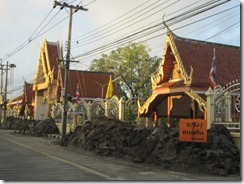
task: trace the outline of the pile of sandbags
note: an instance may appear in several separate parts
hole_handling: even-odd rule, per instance
[[[104,118],[93,122],[87,122],[78,128],[70,135],[68,144],[77,147],[94,152],[95,154],[111,156],[133,160],[135,162],[153,164],[169,169],[182,170],[212,174],[221,175],[236,174],[240,173],[240,154],[238,149],[235,145],[229,131],[223,126],[217,125],[208,130],[208,139],[207,143],[195,143],[179,142],[179,130],[166,127],[168,126],[154,127],[150,127],[146,128],[133,126],[133,125],[116,120],[106,119]]]

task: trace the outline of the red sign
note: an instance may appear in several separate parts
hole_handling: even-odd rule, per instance
[[[206,120],[198,119],[180,119],[180,125],[179,140],[182,142],[207,142],[207,122]]]

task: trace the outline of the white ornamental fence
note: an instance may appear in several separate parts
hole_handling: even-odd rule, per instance
[[[211,124],[222,124],[226,126],[229,130],[240,131],[240,110],[241,106],[240,91],[240,81],[236,80],[222,87],[218,85],[214,90],[209,89],[206,94],[207,98],[207,112],[208,124],[208,128],[210,128]]]
[[[133,98],[126,101],[125,101],[124,97],[119,99],[116,95],[111,98],[106,100],[99,98],[98,98],[91,102],[92,101],[86,101],[83,99],[80,100],[78,104],[73,104],[69,102],[67,106],[68,110],[67,119],[67,126],[69,130],[67,132],[70,130],[74,130],[77,126],[81,125],[84,121],[92,121],[100,117],[105,117],[105,116],[109,118],[117,119],[124,122],[136,122],[137,115],[138,109],[137,102],[138,98]],[[52,107],[52,111],[51,114],[53,119],[55,120],[56,124],[59,124],[61,129],[62,118],[63,112],[63,105],[59,103]]]

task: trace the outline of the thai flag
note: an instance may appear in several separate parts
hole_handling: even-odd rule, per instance
[[[214,89],[216,84],[216,62],[215,53],[212,61],[212,64],[208,79],[209,83],[211,88]]]
[[[79,91],[79,85],[77,84],[76,97],[76,99],[75,103],[78,104],[80,95],[80,91],[79,93],[80,89]]]

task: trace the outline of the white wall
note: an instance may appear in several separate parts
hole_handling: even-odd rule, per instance
[[[45,103],[43,103],[43,96],[37,96],[36,94],[35,103],[35,111],[34,118],[37,120],[41,120],[49,118],[47,117],[48,107],[48,103],[47,99]]]

